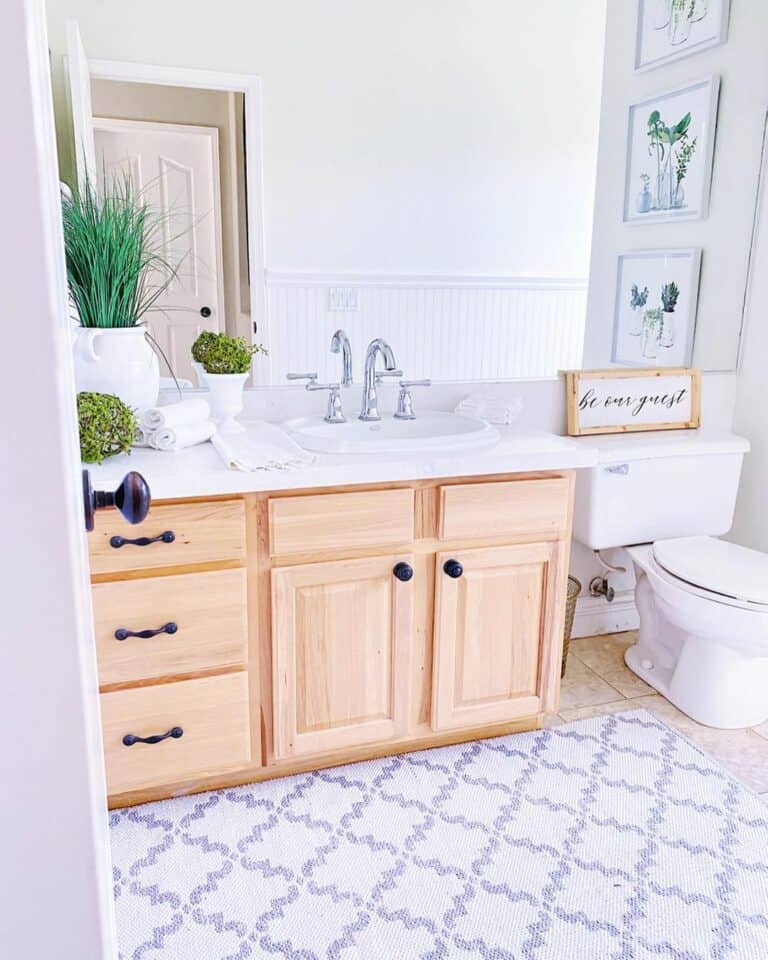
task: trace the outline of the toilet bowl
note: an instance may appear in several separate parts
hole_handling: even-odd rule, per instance
[[[702,536],[665,541],[628,548],[637,573],[636,602],[641,620],[637,643],[626,651],[625,660],[630,669],[697,722],[719,728],[752,727],[768,719],[768,555],[710,537]]]
[[[768,555],[721,540],[732,524],[743,458],[750,448],[747,441],[731,434],[694,430],[584,438],[597,449],[597,466],[578,472],[573,532],[577,540],[593,550],[626,548],[636,572],[636,602],[640,624],[638,640],[624,655],[630,669],[696,721],[713,727],[734,728],[758,725],[768,719]]]

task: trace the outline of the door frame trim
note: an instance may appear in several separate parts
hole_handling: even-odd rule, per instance
[[[266,259],[264,221],[262,88],[260,75],[231,73],[191,68],[89,58],[88,63],[91,79],[107,80],[182,87],[240,93],[244,95],[246,171],[246,188],[248,199],[248,245],[251,309],[251,322],[255,318],[265,326],[267,319],[266,280]],[[253,326],[245,336],[249,342],[253,341]]]

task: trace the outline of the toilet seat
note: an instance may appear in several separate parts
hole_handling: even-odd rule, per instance
[[[681,586],[703,596],[710,596],[713,601],[738,606],[768,610],[768,554],[707,536],[699,536],[669,540],[657,541],[653,546],[653,559],[658,567]]]

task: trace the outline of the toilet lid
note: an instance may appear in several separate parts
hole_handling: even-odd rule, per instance
[[[717,539],[702,536],[655,542],[653,549],[655,559],[660,566],[673,576],[699,588],[731,598],[748,602],[768,605],[768,554]]]

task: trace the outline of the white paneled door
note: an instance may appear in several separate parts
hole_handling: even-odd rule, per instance
[[[218,140],[218,131],[211,127],[114,119],[93,118],[98,182],[129,176],[134,187],[161,220],[156,239],[159,252],[177,272],[174,280],[148,317],[149,327],[177,377],[192,377],[190,347],[203,329],[221,331],[225,330],[223,287]]]

